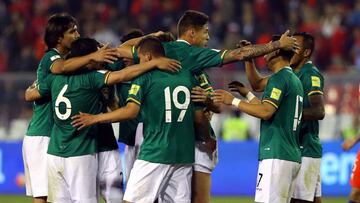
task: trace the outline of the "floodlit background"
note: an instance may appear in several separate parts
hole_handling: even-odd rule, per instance
[[[81,36],[92,37],[103,43],[109,42],[113,46],[119,45],[122,35],[134,28],[140,28],[146,33],[162,30],[172,32],[176,37],[176,27],[178,19],[185,10],[190,9],[202,11],[210,16],[210,48],[223,49],[235,48],[236,43],[241,39],[246,39],[254,43],[267,43],[273,34],[281,34],[287,29],[312,33],[316,39],[316,50],[313,56],[313,61],[325,76],[326,118],[321,122],[320,137],[324,144],[324,154],[322,166],[323,196],[332,197],[324,202],[345,202],[345,199],[336,199],[331,196],[346,197],[350,189],[348,182],[357,147],[349,153],[342,152],[340,146],[342,139],[354,136],[360,132],[359,125],[360,37],[360,0],[255,0],[251,1],[225,0],[106,0],[102,1],[88,0],[1,0],[0,5],[0,202],[15,202],[17,197],[19,202],[24,202],[23,173],[21,151],[21,142],[32,114],[32,104],[24,102],[24,91],[36,77],[37,65],[46,48],[43,42],[43,34],[48,17],[55,12],[67,12],[76,17]],[[257,119],[226,109],[223,114],[214,116],[212,122],[216,133],[220,138],[220,163],[215,171],[212,192],[217,202],[251,202],[254,195],[255,181],[257,169],[257,141],[259,134],[259,123]],[[243,63],[237,63],[207,71],[215,88],[226,88],[227,84],[235,79],[246,83]],[[262,73],[267,74],[265,62],[261,57],[255,61]],[[232,199],[218,199],[226,196],[236,196]],[[241,196],[249,196],[247,200],[237,198]],[[11,194],[16,196],[4,196]]]

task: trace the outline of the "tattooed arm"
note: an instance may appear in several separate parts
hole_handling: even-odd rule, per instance
[[[289,34],[289,30],[284,33],[278,41],[271,42],[266,44],[252,45],[246,46],[232,50],[231,50],[227,52],[226,53],[224,57],[223,64],[225,64],[237,61],[250,59],[253,58],[264,55],[279,49],[294,50],[294,51],[299,49],[299,45],[296,43],[296,39],[294,37],[288,36]]]

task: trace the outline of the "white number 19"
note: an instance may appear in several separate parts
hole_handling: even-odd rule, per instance
[[[183,86],[179,86],[175,88],[172,94],[172,100],[176,108],[181,110],[180,114],[177,120],[177,122],[182,122],[184,117],[186,113],[186,111],[190,103],[190,92],[187,87]],[[165,122],[167,123],[171,123],[172,121],[172,113],[171,111],[172,107],[171,103],[171,98],[170,87],[166,87],[164,90],[165,100]],[[178,100],[178,95],[181,91],[182,92],[185,94],[185,101],[182,103],[181,104]]]

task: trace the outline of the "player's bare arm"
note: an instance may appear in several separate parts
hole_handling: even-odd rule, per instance
[[[140,106],[132,102],[128,102],[126,106],[118,109],[114,111],[106,113],[94,115],[80,112],[80,113],[76,115],[71,118],[73,120],[71,123],[73,127],[78,128],[78,130],[94,125],[98,123],[116,122],[124,120],[133,119],[137,116],[140,110]]]
[[[107,85],[111,85],[122,82],[129,81],[144,73],[153,69],[157,68],[164,71],[173,72],[177,72],[181,67],[180,63],[176,60],[171,59],[163,57],[157,57],[159,58],[154,58],[153,60],[143,63],[130,66],[123,69],[122,70],[109,73],[108,79],[107,81]]]
[[[202,88],[198,86],[195,86],[191,91],[191,98],[193,102],[198,102],[202,103],[206,105],[206,109],[211,111],[215,113],[221,113],[221,104],[215,103],[210,97],[210,92],[209,92]]]
[[[214,139],[210,136],[209,125],[209,121],[205,114],[203,110],[199,109],[200,110],[196,110],[195,113],[194,118],[196,135],[200,137],[201,140],[204,140],[209,151],[212,152],[216,149],[216,139]]]
[[[248,103],[247,101],[242,100],[239,102],[237,102],[236,107],[240,110],[248,114],[261,119],[266,120],[270,119],[276,111],[276,108],[272,105],[270,103],[264,102],[257,104]],[[230,93],[224,90],[216,90],[213,94],[212,99],[217,103],[222,103],[226,105],[235,105],[233,101],[235,97]]]
[[[64,74],[73,72],[83,67],[84,67],[92,61],[99,62],[113,63],[119,58],[117,57],[121,57],[120,53],[118,52],[116,48],[109,48],[105,45],[97,51],[90,54],[84,56],[71,58],[66,60],[62,59],[55,60],[53,64],[52,63],[51,72],[54,74]]]
[[[310,107],[306,108],[303,109],[302,120],[321,120],[325,117],[324,100],[323,95],[321,94],[317,94],[315,95],[311,95],[308,97],[310,105]]]
[[[286,32],[282,34],[281,38],[277,41],[272,42],[265,44],[251,45],[242,47],[232,50],[226,52],[224,58],[223,63],[225,64],[237,61],[250,59],[267,54],[278,49],[294,50],[295,51],[299,50],[299,46],[294,37],[289,36],[290,31],[288,29]]]

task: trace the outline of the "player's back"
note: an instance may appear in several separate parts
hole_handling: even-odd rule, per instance
[[[262,100],[273,104],[277,109],[273,116],[268,120],[261,120],[260,154],[260,159],[274,158],[279,159],[297,162],[301,162],[301,156],[299,146],[299,125],[301,118],[303,106],[303,89],[300,81],[292,71],[290,67],[285,67],[270,77]]]
[[[105,72],[93,71],[71,75],[57,75],[52,77],[48,83],[51,90],[53,110],[54,110],[54,126],[51,133],[51,138],[49,146],[48,153],[53,155],[65,157],[82,155],[96,153],[97,151],[97,141],[96,143],[97,130],[96,126],[86,128],[79,131],[71,125],[71,117],[79,113],[80,112],[93,114],[97,114],[101,112],[100,97],[100,88],[104,86],[105,76]]]
[[[190,92],[193,85],[193,78],[190,72],[186,70],[182,70],[176,74],[172,74],[155,70],[141,76],[133,81],[133,85],[129,92],[129,96],[128,100],[132,100],[136,103],[141,104],[141,117],[144,124],[144,139],[140,152],[139,159],[145,160],[150,162],[167,164],[184,163],[193,163],[194,159],[194,144],[195,140],[194,127],[194,111],[193,104],[190,97]]]

